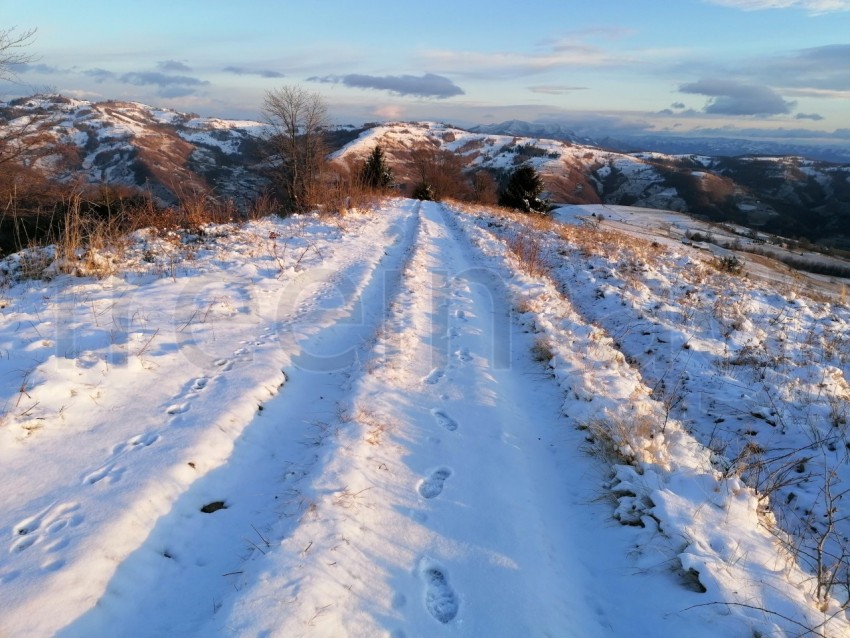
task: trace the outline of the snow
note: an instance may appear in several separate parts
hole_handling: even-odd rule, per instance
[[[830,499],[848,479],[843,420],[847,390],[843,333],[850,316],[842,304],[812,304],[764,290],[744,279],[710,274],[694,250],[668,242],[670,253],[636,234],[632,244],[606,230],[582,229],[542,238],[551,259],[551,278],[574,302],[580,317],[616,337],[617,351],[631,363],[626,369],[642,374],[646,385],[631,392],[631,404],[638,415],[654,415],[650,422],[662,423],[663,455],[637,450],[631,437],[641,418],[613,420],[632,424],[620,438],[620,454],[652,461],[618,471],[613,490],[623,494],[616,516],[652,527],[647,511],[669,537],[686,540],[678,549],[681,568],[686,571],[698,565],[699,583],[709,591],[724,590],[723,599],[766,609],[800,621],[802,613],[790,611],[816,591],[813,544],[822,539],[831,547],[824,559],[840,571],[848,566],[840,558],[847,529],[840,497]],[[554,343],[565,343],[566,351],[551,364],[555,373],[587,364],[587,348],[556,337],[538,315],[534,325]],[[510,237],[511,227],[482,214],[477,219],[483,229]],[[776,542],[785,531],[794,537],[783,548],[801,558],[799,564],[778,558]],[[842,614],[836,599],[823,601],[829,612],[807,626],[829,621],[832,613]],[[717,534],[732,519],[744,530],[723,541]],[[593,403],[601,398],[580,389],[569,379],[571,392]],[[758,497],[740,484],[739,476],[746,476],[763,491]],[[609,400],[621,384],[600,382]],[[775,596],[785,578],[797,587]],[[552,309],[562,323],[568,310]],[[838,623],[828,628],[836,634],[847,626]],[[830,592],[843,602],[847,593]]]
[[[242,128],[248,129],[255,128],[264,128],[269,126],[252,120],[226,120],[215,118],[203,117],[205,118],[193,118],[186,123],[188,127],[202,129],[219,129]]]
[[[700,269],[700,252],[667,239],[670,253],[637,261],[626,249],[644,245],[611,227],[607,248],[594,251],[559,234],[558,225],[533,227],[497,212],[391,199],[374,211],[352,212],[343,217],[300,216],[207,227],[200,233],[137,232],[106,278],[23,279],[21,254],[3,260],[0,389],[4,407],[0,430],[0,532],[9,548],[0,554],[0,635],[21,636],[519,636],[708,636],[798,635],[804,626],[835,637],[849,628],[835,598],[816,608],[810,573],[779,547],[762,499],[735,471],[719,469],[718,435],[732,460],[735,446],[750,440],[778,449],[804,441],[790,423],[816,424],[829,407],[813,397],[819,382],[831,397],[848,391],[842,345],[834,341],[850,320],[844,308],[761,290],[745,280],[713,279]],[[723,356],[730,351],[743,361],[757,344],[788,359],[754,384]],[[546,246],[547,274],[529,274],[508,247],[517,232]],[[794,491],[803,507],[820,508],[823,500],[815,484],[779,487],[771,501]],[[751,305],[747,314],[714,313],[719,289]],[[671,406],[659,389],[660,382],[688,385],[682,401]],[[758,413],[738,426],[760,430],[755,439],[714,421]],[[603,450],[600,427],[617,426],[614,450]],[[836,355],[812,357],[828,342]],[[703,272],[701,290],[687,277]],[[773,319],[782,335],[766,330]]]

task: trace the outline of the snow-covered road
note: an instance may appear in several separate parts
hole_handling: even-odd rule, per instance
[[[0,636],[385,636],[413,638],[435,636],[751,636],[754,625],[743,614],[712,606],[681,573],[674,555],[647,555],[646,537],[661,532],[619,525],[611,515],[617,503],[607,488],[611,467],[588,451],[586,434],[576,428],[576,412],[599,404],[564,388],[579,388],[608,402],[627,401],[640,379],[612,346],[596,342],[586,364],[560,375],[533,353],[539,341],[520,296],[558,293],[525,282],[511,261],[483,254],[481,234],[436,203],[400,201],[352,221],[344,233],[320,222],[253,227],[257,242],[237,242],[196,257],[184,276],[22,285],[6,311],[7,378],[28,363],[20,390],[5,378],[10,419],[0,431],[3,491],[0,531],[7,534],[8,552],[0,555]],[[56,341],[34,329],[41,305],[51,308],[58,322],[74,319],[75,347],[57,355]],[[572,323],[570,343],[600,341],[595,327]],[[551,299],[561,319],[576,322],[565,299]]]
[[[604,635],[610,625],[603,591],[597,601],[588,589],[590,569],[574,539],[588,518],[569,514],[575,508],[592,509],[570,485],[575,470],[556,444],[565,434],[555,385],[545,381],[545,370],[530,360],[528,337],[515,330],[499,278],[472,261],[469,248],[448,230],[436,205],[424,204],[413,257],[363,375],[358,376],[336,422],[324,473],[302,480],[295,489],[307,505],[295,530],[283,540],[275,559],[250,579],[222,619],[212,619],[210,630],[226,626],[243,635],[357,635],[429,636],[441,633],[473,636],[566,635]],[[271,600],[278,610],[268,613]]]

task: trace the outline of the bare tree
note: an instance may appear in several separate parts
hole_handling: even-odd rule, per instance
[[[16,27],[0,29],[0,79],[7,80],[14,80],[16,76],[13,66],[29,63],[34,59],[30,53],[26,52],[26,48],[31,44],[35,34],[35,29],[16,33]]]
[[[2,109],[0,113],[0,165],[8,163],[13,160],[24,160],[41,145],[43,140],[40,131],[44,116],[29,114],[17,118],[14,109]],[[13,82],[17,81],[16,66],[30,63],[36,58],[26,50],[32,42],[35,35],[35,29],[18,32],[15,27],[0,29],[0,79]]]
[[[473,200],[480,203],[489,204],[496,204],[498,199],[498,185],[492,174],[486,170],[481,169],[472,174],[471,181]]]
[[[328,125],[327,107],[320,94],[308,91],[298,86],[289,85],[266,93],[263,109],[264,114],[273,131],[270,140],[274,157],[277,161],[277,177],[285,205],[290,210],[298,211],[307,209],[316,202],[323,172],[326,164],[327,146],[325,136]]]

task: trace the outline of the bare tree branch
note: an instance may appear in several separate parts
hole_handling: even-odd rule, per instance
[[[16,77],[14,66],[32,62],[35,57],[30,53],[26,52],[26,48],[31,44],[36,32],[35,28],[17,33],[15,27],[4,29],[0,29],[0,79],[14,81]]]

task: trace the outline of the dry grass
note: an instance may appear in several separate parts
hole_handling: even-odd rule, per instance
[[[724,336],[728,338],[732,333],[741,329],[745,326],[749,316],[752,312],[752,307],[750,302],[747,298],[738,296],[729,295],[727,296],[718,296],[712,306],[712,314],[719,324],[725,328]]]
[[[534,300],[529,298],[524,298],[517,301],[514,305],[514,310],[517,314],[521,314],[532,313],[536,311]]]
[[[603,415],[584,422],[578,426],[588,432],[593,453],[599,456],[610,464],[634,465],[642,462],[665,465],[665,456],[662,429],[664,420],[646,410],[636,409],[629,412],[614,412],[606,410]]]
[[[534,233],[518,232],[510,236],[506,243],[509,250],[515,259],[519,267],[530,276],[545,276],[549,271],[548,261],[543,243],[539,235]]]
[[[551,344],[548,339],[540,337],[541,338],[536,339],[531,348],[531,355],[533,360],[540,363],[548,363],[553,359],[554,355]]]
[[[358,407],[354,416],[353,420],[361,425],[365,432],[365,441],[370,445],[377,446],[382,444],[388,430],[389,426],[386,420],[380,419],[371,411]]]
[[[533,246],[535,242],[539,243],[547,235],[554,235],[568,245],[564,248],[575,250],[583,257],[598,256],[622,265],[630,272],[643,272],[647,265],[657,263],[663,254],[663,247],[654,241],[632,236],[614,229],[600,226],[598,222],[577,225],[560,223],[547,215],[522,213],[515,210],[493,205],[474,204],[452,201],[452,206],[459,211],[472,215],[483,213],[500,218],[507,223],[512,236],[509,240],[509,246],[515,254],[523,255],[529,253],[534,257],[543,250]],[[516,245],[511,247],[510,242]]]
[[[111,216],[100,218],[83,214],[81,197],[75,195],[68,203],[61,234],[56,245],[56,268],[59,273],[89,276],[104,277],[113,274],[126,248],[127,242],[122,216]]]
[[[370,445],[378,446],[382,443],[386,434],[391,429],[386,419],[381,419],[372,411],[361,406],[357,405],[350,409],[345,410],[338,406],[337,416],[340,423],[347,424],[353,423],[359,425],[365,433],[364,440]]]

